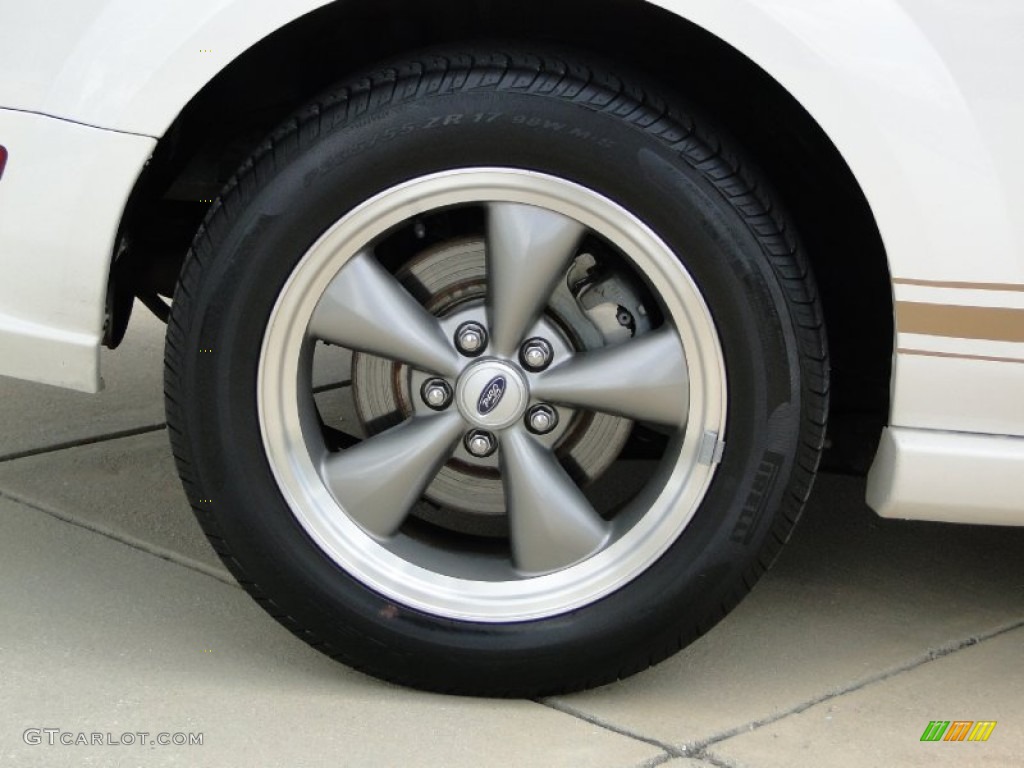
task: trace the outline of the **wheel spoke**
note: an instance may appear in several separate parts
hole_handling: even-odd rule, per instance
[[[406,363],[416,368],[448,376],[457,375],[460,367],[459,357],[436,319],[413,298],[394,277],[384,270],[369,251],[363,251],[352,258],[332,281],[320,301],[310,322],[309,333],[316,338],[352,349]]]
[[[503,433],[501,439],[501,468],[508,511],[513,558],[517,568],[526,573],[544,573],[567,567],[599,551],[610,538],[610,526],[594,510],[577,486],[558,463],[553,453],[521,430],[511,429]]]
[[[414,418],[340,453],[328,454],[323,462],[321,472],[324,482],[349,516],[370,533],[382,537],[389,537],[396,532],[412,507],[451,454],[465,427],[461,417],[454,410],[441,415]]]
[[[533,396],[552,402],[614,414],[637,420],[648,421],[674,426],[684,426],[689,398],[688,372],[681,344],[672,328],[665,327],[620,345],[581,353],[538,376],[531,388]]]
[[[575,220],[548,210],[528,205],[509,203],[492,203],[488,209],[487,242],[487,263],[489,287],[489,317],[493,352],[499,355],[512,355],[525,335],[541,314],[552,293],[559,278],[567,268],[585,228]]]

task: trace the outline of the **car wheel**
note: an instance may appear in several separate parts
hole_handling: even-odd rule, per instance
[[[372,675],[427,689],[473,694],[534,696],[591,686],[636,672],[676,651],[717,622],[767,568],[788,535],[809,492],[821,449],[827,405],[827,362],[820,307],[793,233],[763,182],[707,125],[697,125],[684,107],[599,67],[548,54],[471,52],[421,55],[340,86],[291,118],[245,163],[214,204],[190,251],[174,300],[167,338],[166,396],[172,444],[186,491],[210,541],[243,586],[280,622],[318,649]]]

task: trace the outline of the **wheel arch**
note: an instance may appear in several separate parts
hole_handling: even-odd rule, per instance
[[[112,273],[113,318],[106,343],[115,346],[126,324],[133,293],[155,306],[155,294],[170,295],[186,249],[211,200],[256,143],[295,108],[332,83],[377,62],[413,49],[491,38],[530,45],[563,46],[604,59],[658,83],[659,88],[677,93],[725,130],[771,178],[799,228],[822,293],[834,369],[832,461],[865,472],[888,414],[893,342],[893,311],[889,264],[872,208],[846,160],[817,119],[767,70],[778,69],[778,51],[797,38],[798,31],[772,20],[780,36],[773,44],[726,19],[746,2],[713,0],[686,5],[691,22],[679,15],[681,4],[672,0],[600,0],[600,14],[592,1],[566,0],[554,6],[541,0],[451,0],[445,3],[414,3],[409,0],[342,0],[321,6],[259,40],[212,77],[188,101],[163,133],[152,159],[136,183],[121,223],[121,251]],[[546,22],[540,32],[530,23],[540,14]],[[806,63],[817,55],[803,47]]]

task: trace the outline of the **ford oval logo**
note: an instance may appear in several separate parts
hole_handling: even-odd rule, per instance
[[[493,378],[486,384],[481,393],[477,403],[477,409],[480,415],[486,415],[492,412],[500,403],[506,391],[507,385],[506,377],[499,375]]]

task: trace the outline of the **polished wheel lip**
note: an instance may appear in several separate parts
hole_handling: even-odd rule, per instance
[[[599,193],[558,177],[519,169],[491,167],[445,171],[414,179],[382,192],[344,215],[306,252],[286,282],[273,309],[261,349],[257,391],[260,430],[271,469],[291,512],[317,545],[346,572],[386,598],[413,609],[460,620],[488,623],[526,621],[558,615],[585,606],[619,589],[652,565],[684,531],[709,487],[716,465],[698,461],[707,432],[723,438],[726,420],[726,374],[721,347],[709,309],[689,274],[664,242],[639,219]],[[309,448],[318,427],[304,403],[310,402],[308,375],[303,373],[302,356],[310,354],[305,334],[316,305],[335,275],[365,244],[424,210],[484,202],[510,202],[547,208],[574,219],[619,247],[655,287],[686,353],[690,382],[685,434],[675,441],[676,464],[664,472],[664,482],[656,489],[647,488],[636,502],[649,510],[608,546],[578,563],[550,573],[505,581],[487,581],[456,577],[421,567],[390,550],[385,541],[368,533],[344,512],[321,480],[320,466],[327,456]]]

